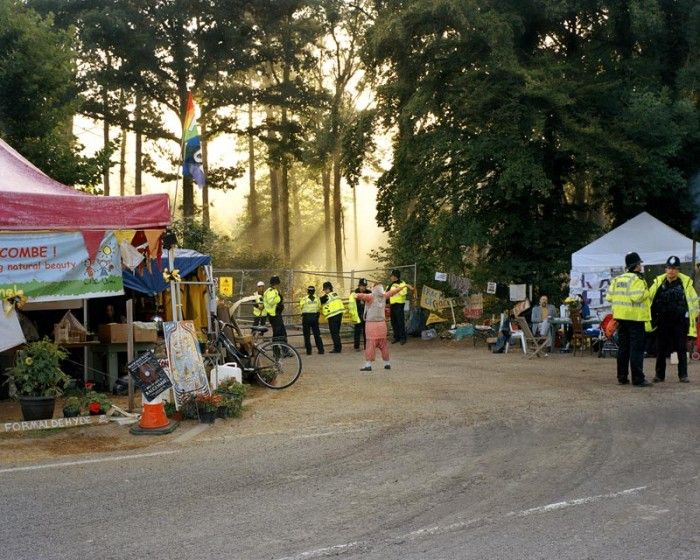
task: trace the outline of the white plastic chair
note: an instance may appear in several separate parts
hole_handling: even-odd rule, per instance
[[[527,354],[526,347],[526,343],[523,331],[521,330],[515,330],[517,331],[512,331],[508,341],[506,343],[505,349],[505,353],[508,353],[510,343],[513,338],[519,339],[521,344],[523,354]]]

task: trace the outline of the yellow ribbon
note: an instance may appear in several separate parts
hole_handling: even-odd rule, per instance
[[[181,282],[181,278],[179,273],[179,269],[173,269],[172,274],[167,267],[163,272],[163,279],[168,283],[172,281],[177,282]]]
[[[27,301],[27,297],[25,296],[23,292],[19,291],[12,296],[8,297],[3,300],[3,310],[8,317],[12,311],[12,310],[17,309],[17,310],[22,309]]]

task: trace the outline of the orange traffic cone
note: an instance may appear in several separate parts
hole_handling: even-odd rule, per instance
[[[141,417],[138,426],[133,426],[129,431],[134,435],[158,435],[170,433],[176,429],[179,424],[179,422],[169,420],[166,415],[164,405],[161,398],[157,397],[152,403],[144,402]]]

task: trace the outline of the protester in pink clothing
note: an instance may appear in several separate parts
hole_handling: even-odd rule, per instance
[[[403,286],[385,292],[382,283],[375,283],[370,293],[355,293],[357,299],[365,302],[365,309],[364,314],[366,342],[365,354],[366,362],[360,371],[372,371],[372,363],[375,359],[376,349],[380,349],[385,370],[391,369],[387,336],[387,327],[385,317],[385,309],[386,301],[401,290]]]

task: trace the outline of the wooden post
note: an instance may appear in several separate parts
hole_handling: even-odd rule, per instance
[[[127,363],[130,363],[134,358],[134,339],[133,316],[133,299],[126,300],[127,332]],[[128,375],[128,412],[133,412],[135,407],[134,398],[134,388],[132,376]]]

